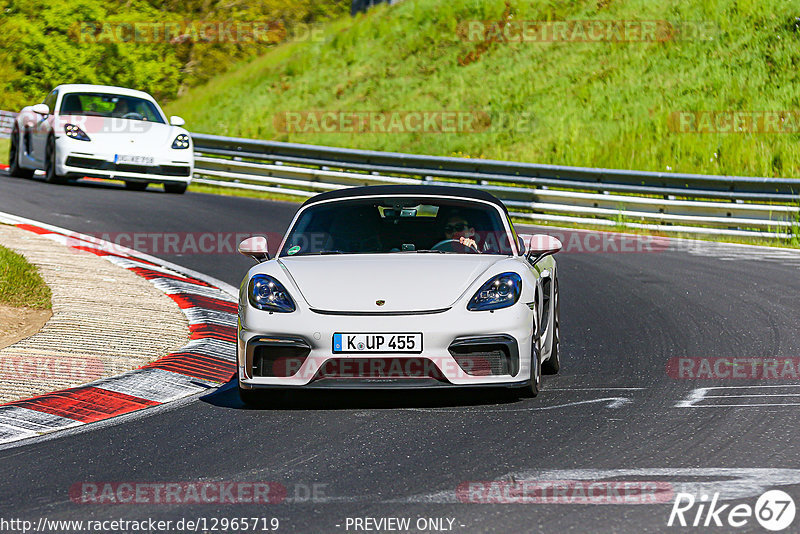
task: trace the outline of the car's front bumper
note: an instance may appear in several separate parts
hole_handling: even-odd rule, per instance
[[[241,311],[237,347],[239,384],[244,389],[300,387],[329,388],[417,388],[491,386],[502,387],[523,387],[529,382],[530,377],[533,313],[524,303],[493,312],[471,312],[457,308],[431,315],[326,315],[303,309],[287,314],[262,312],[246,305]],[[333,333],[422,333],[423,347],[419,353],[333,353]],[[254,370],[255,347],[264,345],[279,346],[295,346],[283,353],[297,358],[275,376],[263,376],[262,369]],[[482,344],[488,352],[474,352],[467,355],[479,354],[477,367],[464,358],[465,351]],[[499,365],[495,359],[489,365],[485,358],[507,358]],[[271,349],[266,348],[262,354],[268,354]]]
[[[87,143],[60,138],[57,152],[56,171],[59,175],[73,178],[92,177],[136,181],[164,183],[190,183],[193,171],[193,154],[191,150],[171,151],[175,154],[154,154],[154,165],[118,164],[114,162],[116,154],[93,150],[91,146]]]

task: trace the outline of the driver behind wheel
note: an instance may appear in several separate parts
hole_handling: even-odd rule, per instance
[[[125,99],[120,98],[116,104],[113,112],[114,116],[122,118],[127,114],[131,112],[129,108],[128,103]]]
[[[464,216],[454,213],[449,216],[443,228],[446,239],[456,240],[466,246],[474,248],[477,252],[478,247],[474,238],[476,234],[475,228],[468,222]]]

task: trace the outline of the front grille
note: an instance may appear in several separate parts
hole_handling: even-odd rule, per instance
[[[453,358],[464,372],[472,376],[483,376],[514,375],[518,372],[519,364],[519,355],[516,340],[512,337],[503,335],[478,338],[463,338],[455,340],[448,349]]]
[[[95,170],[113,171],[160,176],[165,176],[186,177],[190,176],[190,170],[189,166],[171,165],[147,166],[142,165],[118,164],[108,161],[75,156],[67,156],[66,165],[72,167]]]
[[[253,347],[252,360],[252,376],[257,377],[289,377],[295,375],[299,370],[310,353],[310,348],[306,346],[281,344],[272,345],[266,344],[261,344]]]
[[[432,360],[425,358],[385,358],[336,358],[327,360],[319,370],[315,379],[384,379],[415,378],[419,379],[432,378],[439,380],[444,380],[442,373]]]
[[[116,164],[114,169],[121,172],[125,172],[143,174],[147,174],[151,172],[152,167],[142,165],[122,164]]]

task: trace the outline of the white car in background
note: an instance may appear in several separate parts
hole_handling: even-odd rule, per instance
[[[264,236],[255,236],[240,242],[239,251],[257,260],[244,279],[240,289],[238,332],[238,386],[244,403],[258,402],[263,390],[289,388],[441,388],[477,386],[514,389],[526,396],[537,396],[542,374],[553,374],[559,371],[559,297],[557,265],[552,255],[559,251],[562,243],[548,235],[517,235],[503,203],[488,193],[456,186],[362,186],[324,193],[307,200],[298,211],[274,259],[269,259]]]
[[[57,86],[42,103],[23,108],[14,121],[10,140],[9,171],[12,176],[31,177],[36,170],[44,171],[48,183],[64,183],[68,180],[89,177],[123,180],[129,189],[144,190],[149,183],[160,183],[168,193],[184,193],[191,180],[194,165],[193,146],[189,132],[182,128],[184,120],[174,115],[168,119],[152,96],[144,92],[119,87],[79,84]]]

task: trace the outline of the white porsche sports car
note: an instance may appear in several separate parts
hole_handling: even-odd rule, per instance
[[[261,389],[302,388],[402,388],[482,386],[516,388],[530,397],[538,394],[542,374],[555,374],[559,368],[559,294],[556,262],[552,256],[562,248],[558,239],[544,235],[517,235],[503,203],[486,192],[457,186],[361,186],[320,194],[306,201],[298,210],[274,258],[270,260],[265,236],[250,237],[239,244],[239,251],[260,262],[249,270],[241,286],[238,310],[238,385],[244,403],[258,402]]]
[[[125,181],[126,187],[143,191],[149,183],[162,183],[167,193],[184,193],[192,177],[194,161],[192,140],[189,132],[182,128],[184,120],[174,115],[168,120],[152,96],[144,92],[124,88],[95,85],[74,84],[57,86],[42,103],[23,108],[16,118],[11,133],[9,171],[12,176],[31,177],[35,170],[43,170],[49,183],[63,183],[70,179],[86,177],[112,178]]]

